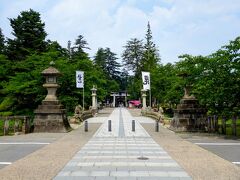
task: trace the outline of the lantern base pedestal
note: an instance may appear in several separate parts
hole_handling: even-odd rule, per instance
[[[66,111],[63,107],[58,100],[54,100],[50,101],[48,100],[44,100],[42,103],[42,105],[39,105],[37,109],[34,112],[35,116],[34,121],[34,132],[55,132],[53,133],[60,132],[69,132],[71,129],[68,120],[67,121]]]
[[[172,121],[171,122],[170,129],[176,132],[187,132],[185,131],[194,132],[204,132],[205,130],[205,123],[207,110],[204,108],[200,107],[200,106],[197,99],[193,96],[190,96],[186,95],[180,100],[180,104],[177,105],[177,109],[174,110],[174,116]]]

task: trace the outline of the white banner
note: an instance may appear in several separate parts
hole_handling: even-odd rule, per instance
[[[84,72],[82,71],[76,71],[76,87],[79,88],[84,88]]]
[[[143,88],[145,90],[150,90],[150,72],[142,72],[142,76]]]

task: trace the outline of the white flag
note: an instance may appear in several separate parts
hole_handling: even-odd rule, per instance
[[[142,76],[143,88],[145,90],[150,90],[150,72],[142,72]]]
[[[76,87],[79,88],[84,88],[84,72],[82,71],[76,71]]]

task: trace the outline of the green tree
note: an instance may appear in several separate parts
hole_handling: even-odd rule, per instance
[[[4,36],[2,32],[2,30],[0,27],[0,54],[3,54],[5,49],[5,40]]]
[[[121,64],[117,62],[117,58],[115,53],[111,52],[110,48],[106,48],[105,50],[106,60],[106,70],[107,74],[110,78],[115,80],[119,78],[120,74],[120,69],[119,71],[120,65]]]
[[[91,105],[91,89],[95,84],[98,90],[97,92],[99,101],[103,101],[109,92],[119,90],[119,83],[114,79],[112,79],[118,72],[116,60],[116,55],[108,49],[104,50],[104,54],[106,55],[106,63],[111,76],[106,76],[105,72],[100,68],[95,68],[97,67],[90,59],[84,51],[87,47],[87,42],[81,35],[76,42],[76,46],[74,49],[74,55],[70,61],[68,49],[63,48],[55,41],[48,40],[45,44],[45,51],[43,51],[39,48],[41,43],[46,41],[38,42],[39,38],[36,37],[36,41],[32,40],[31,28],[35,26],[34,23],[28,24],[32,19],[36,18],[34,21],[40,26],[41,25],[36,16],[41,16],[31,10],[23,12],[15,19],[10,20],[14,26],[15,39],[11,40],[8,40],[8,53],[11,53],[15,56],[9,56],[13,59],[8,60],[6,56],[0,54],[0,115],[19,114],[33,114],[34,109],[38,106],[46,95],[46,89],[41,86],[45,81],[41,74],[44,69],[48,67],[51,61],[55,62],[55,67],[63,74],[59,78],[59,82],[60,87],[57,92],[58,97],[70,113],[74,111],[75,106],[78,104],[82,104],[82,91],[76,88],[75,76],[76,70],[81,70],[85,72],[85,106],[86,108]],[[29,40],[36,42],[39,46],[33,43],[31,47],[24,41],[29,31]],[[112,70],[113,66],[117,69]]]
[[[105,72],[106,72],[106,54],[104,49],[102,48],[100,48],[98,49],[93,61],[94,61],[94,64],[100,68]]]
[[[104,88],[106,89],[106,99],[110,98],[109,96],[111,92],[118,91],[119,91],[120,85],[120,65],[117,61],[117,59],[116,54],[111,51],[110,48],[104,48],[106,49],[100,48],[99,48],[93,60],[96,67],[99,71],[102,71],[106,80],[106,84]]]
[[[52,41],[48,40],[47,43],[47,50],[48,54],[50,52],[57,53],[58,55],[58,56],[67,58],[69,57],[68,50],[65,48],[61,47],[61,45],[56,41]]]
[[[0,65],[1,63],[0,68],[0,110],[10,106],[11,105],[11,101],[10,99],[6,99],[5,102],[3,102],[5,98],[5,94],[4,90],[9,81],[10,78],[13,73],[11,70],[11,65],[12,65],[11,63],[4,55],[0,54]]]
[[[121,67],[120,63],[117,62],[117,59],[116,54],[111,51],[110,48],[104,48],[106,49],[100,48],[99,48],[94,58],[94,61],[95,65],[102,69],[105,73],[108,78],[111,79],[115,79],[119,78],[120,73],[120,69],[119,68]]]
[[[154,68],[160,63],[160,59],[159,55],[158,50],[156,47],[156,46],[153,41],[152,32],[150,27],[150,23],[148,22],[147,28],[147,32],[145,36],[146,43],[144,45],[144,51],[143,55],[142,66],[144,71],[149,71],[149,72]]]
[[[141,71],[142,67],[142,61],[144,50],[144,48],[142,40],[138,40],[137,38],[132,38],[134,39],[129,40],[125,46],[124,45],[124,50],[122,56],[123,65],[129,70],[132,70],[135,74],[136,76],[140,76]]]
[[[88,46],[88,44],[86,40],[85,40],[83,35],[79,35],[76,40],[74,45],[71,49],[70,47],[71,51],[72,52],[70,52],[73,59],[76,58],[80,59],[84,59],[88,57],[88,54],[84,51],[87,49],[91,49]]]
[[[145,37],[146,42],[143,45],[143,41],[135,38],[128,41],[126,46],[124,46],[124,51],[122,56],[123,60],[123,63],[125,67],[134,72],[134,77],[130,78],[130,82],[131,84],[128,89],[135,99],[139,97],[140,93],[141,87],[142,89],[141,71],[145,71],[150,72],[151,78],[151,90],[153,97],[156,103],[156,99],[158,92],[158,87],[155,85],[158,84],[158,74],[159,74],[157,69],[160,64],[160,59],[158,51],[153,41],[152,32],[150,27],[150,23],[148,21],[147,30]],[[136,91],[139,92],[139,93],[138,93],[132,91]]]
[[[127,90],[127,88],[129,80],[129,74],[127,70],[128,69],[123,68],[120,75],[120,89],[123,90]]]
[[[155,87],[154,91],[159,91],[159,93],[157,93],[157,98],[161,104],[166,105],[168,106],[166,107],[173,107],[177,104],[178,104],[180,99],[182,98],[184,90],[183,89],[183,83],[184,83],[183,79],[177,76],[178,72],[178,70],[175,64],[167,63],[169,64],[164,65],[160,65],[158,68],[158,74],[155,76],[153,77],[157,77],[157,81],[153,81],[156,82],[158,82],[153,86]],[[157,86],[157,90],[156,88]]]
[[[47,35],[47,34],[44,29],[45,25],[41,20],[40,15],[39,13],[31,9],[28,11],[22,11],[18,17],[16,18],[8,19],[10,20],[10,24],[13,29],[12,35],[13,34],[15,38],[13,39],[8,39],[7,42],[7,54],[10,60],[23,60],[29,55],[35,53],[40,53],[46,51],[46,44],[45,39]]]
[[[238,90],[240,81],[239,79],[240,71],[239,60],[240,62],[240,38],[238,37],[227,45],[222,47],[222,48],[208,56],[205,57],[201,56],[197,56],[185,55],[180,56],[181,60],[177,65],[178,72],[188,74],[188,76],[185,80],[185,84],[189,84],[193,85],[192,93],[199,99],[200,103],[208,108],[210,113],[218,113],[227,115],[230,113],[236,113],[240,110],[239,105],[240,107],[239,98],[240,94]]]
[[[91,90],[90,90],[93,86],[93,85],[97,86],[98,92],[97,91],[98,96],[98,100],[101,101],[105,98],[107,92],[105,88],[107,83],[106,84],[106,80],[102,71],[97,70],[90,59],[82,59],[82,60],[75,63],[68,61],[65,60],[67,59],[58,59],[60,60],[56,62],[56,67],[62,72],[60,73],[65,74],[59,78],[59,83],[61,86],[58,91],[60,101],[65,105],[66,109],[67,107],[68,112],[73,112],[75,107],[78,103],[82,105],[82,98],[83,94],[81,89],[76,88],[76,84],[75,77],[76,70],[79,70],[84,71],[84,81],[85,101],[85,108],[86,108],[91,105]]]
[[[42,77],[40,73],[49,64],[48,60],[54,60],[47,54],[43,56],[39,55],[35,55],[29,56],[25,61],[19,62],[12,64],[11,69],[21,69],[21,72],[15,72],[14,76],[9,77],[9,81],[4,84],[3,94],[4,98],[0,105],[0,111],[6,112],[10,112],[16,114],[31,114],[33,111],[41,101],[43,99],[45,90],[42,86],[43,82],[44,82]]]

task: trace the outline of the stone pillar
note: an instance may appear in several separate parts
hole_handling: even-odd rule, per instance
[[[142,89],[141,91],[142,95],[142,108],[145,109],[146,109],[147,105],[146,107],[146,98],[147,94],[146,96],[146,90]]]
[[[66,111],[63,107],[59,101],[56,96],[56,91],[59,86],[57,83],[57,76],[61,75],[60,74],[58,70],[53,67],[50,67],[42,71],[42,75],[46,78],[46,83],[42,85],[47,89],[48,93],[46,97],[34,112],[35,115],[34,120],[34,132],[67,132],[71,129],[66,115]]]
[[[92,94],[92,109],[97,109],[97,105],[96,102],[97,104],[96,96],[97,94],[96,93],[97,89],[93,86],[92,90],[91,88]]]
[[[95,105],[96,103],[96,110],[98,107],[97,97],[96,95],[96,100]]]
[[[116,104],[115,100],[116,96],[115,98],[115,94],[113,94],[113,107],[115,107],[115,102]]]

